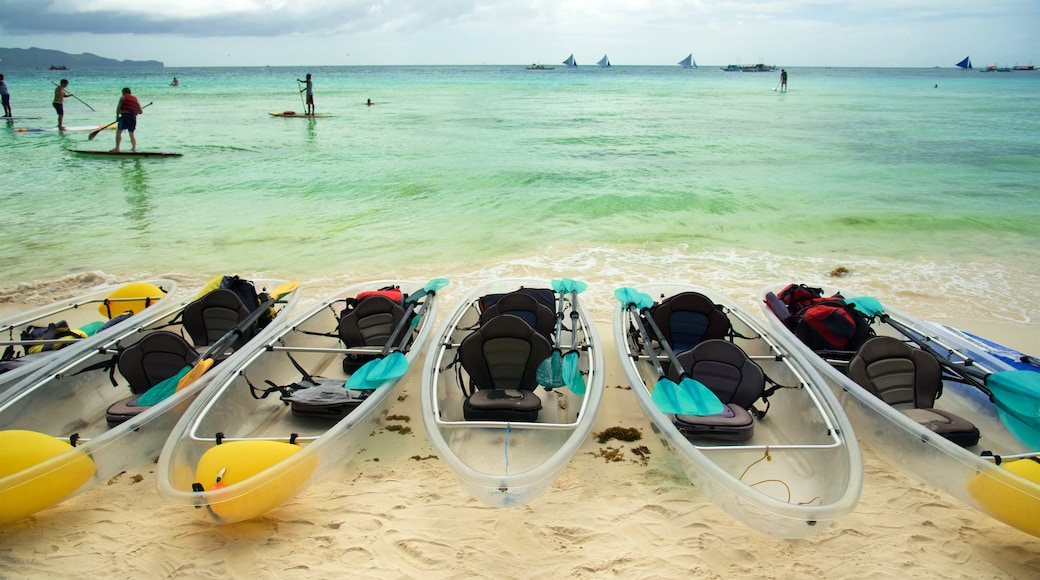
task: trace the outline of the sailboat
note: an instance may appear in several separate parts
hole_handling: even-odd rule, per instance
[[[566,65],[568,67],[577,67],[577,63],[574,58],[573,54],[571,54],[562,64]]]
[[[698,68],[696,63],[692,56],[692,53],[686,57],[682,60],[677,63],[682,66],[683,69],[694,69]]]
[[[601,67],[610,67],[611,65],[608,58],[606,54],[605,54],[601,60],[596,64]]]
[[[964,59],[956,64],[956,66],[962,69],[973,69],[972,64],[969,57],[965,57]]]

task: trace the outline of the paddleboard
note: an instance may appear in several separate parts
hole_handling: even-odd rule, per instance
[[[0,119],[8,121],[21,120],[31,120],[40,119],[40,117],[18,116],[3,116],[5,117],[0,117]]]
[[[68,149],[68,151],[78,154],[98,156],[123,157],[179,157],[183,154],[178,153],[159,151],[128,151],[124,150],[117,152],[106,150],[92,150]]]
[[[985,353],[1017,370],[1024,370],[1040,372],[1040,357],[1028,355],[1015,349],[961,329],[944,324],[939,325],[960,338],[968,347],[968,354]]]
[[[47,128],[16,128],[14,132],[27,133],[59,132],[58,131],[57,127],[51,127]],[[73,132],[94,131],[102,128],[104,126],[74,126],[72,127],[66,127],[63,132]],[[115,130],[115,124],[106,129]]]
[[[328,118],[332,115],[324,114],[315,114],[311,115],[305,114],[299,114],[292,111],[284,111],[282,112],[269,112],[270,116],[289,118]]]

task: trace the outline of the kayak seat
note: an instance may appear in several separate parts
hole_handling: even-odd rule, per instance
[[[980,435],[978,428],[967,420],[947,411],[934,409],[934,403],[942,389],[942,368],[934,356],[892,337],[874,337],[862,345],[848,365],[848,377],[885,402],[900,410],[921,425],[963,447],[977,445]]]
[[[663,301],[652,310],[653,319],[674,351],[678,353],[689,349],[706,340],[726,338],[731,332],[731,324],[725,313],[707,297],[697,292],[682,292]]]
[[[745,441],[751,438],[754,432],[754,420],[748,410],[763,394],[765,386],[765,376],[761,368],[733,343],[722,339],[710,339],[702,342],[691,349],[679,354],[677,358],[690,377],[702,383],[712,391],[727,408],[723,414],[705,416],[675,415],[673,421],[677,428],[688,438],[707,439],[730,441]],[[680,378],[673,369],[671,379],[679,383]]]
[[[155,331],[123,350],[118,357],[117,368],[128,384],[134,395],[119,401],[109,407],[106,413],[106,418],[109,426],[115,426],[135,416],[149,407],[136,405],[140,396],[153,386],[178,373],[186,366],[192,365],[198,356],[194,347],[178,334],[167,331]]]
[[[347,348],[369,346],[384,347],[404,314],[404,308],[397,302],[383,295],[372,295],[360,301],[340,319],[338,326],[339,337]],[[344,371],[350,373],[376,356],[372,355],[355,355],[347,354],[343,362]],[[403,336],[399,334],[395,340],[399,342]],[[400,332],[408,332],[407,327]]]
[[[469,377],[470,386],[463,407],[465,420],[514,421],[536,421],[541,407],[541,400],[534,392],[538,385],[536,373],[538,365],[552,353],[552,347],[548,339],[519,317],[511,314],[501,314],[490,319],[477,330],[465,337],[460,344],[458,353],[459,361]]]
[[[197,346],[208,346],[213,344],[249,316],[250,312],[238,295],[229,289],[218,288],[187,305],[183,312],[182,325]],[[253,324],[240,335],[233,345],[233,349],[238,349],[252,338],[256,332],[256,328]]]
[[[485,308],[480,317],[480,325],[484,324],[489,320],[504,313],[519,317],[544,336],[551,340],[555,329],[555,314],[554,307],[548,307],[542,303],[532,294],[525,289],[521,289],[501,296],[498,300]]]

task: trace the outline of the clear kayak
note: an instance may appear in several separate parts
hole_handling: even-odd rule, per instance
[[[822,348],[818,334],[801,322],[807,315],[799,316],[779,298],[788,284],[777,284],[761,290],[761,306],[774,329],[789,336],[801,336],[795,341],[798,353],[812,361],[831,386],[855,426],[857,433],[891,464],[917,480],[939,488],[968,505],[1026,533],[1040,537],[1040,467],[1036,425],[1040,393],[1034,389],[1039,373],[1020,369],[993,355],[1007,348],[970,340],[963,333],[919,319],[875,298],[829,286],[808,286],[825,298],[840,295],[859,315],[851,317],[858,329],[844,348]],[[1008,393],[994,380],[1026,386],[1020,393]],[[913,377],[900,369],[915,369]]]
[[[594,325],[580,293],[586,285],[575,280],[501,279],[473,287],[457,305],[428,354],[422,374],[422,416],[428,436],[439,457],[451,468],[467,492],[485,504],[498,507],[528,504],[550,486],[588,436],[604,392],[604,358]]]
[[[296,282],[258,279],[246,282],[234,277],[238,284],[247,284],[256,303],[250,307],[230,289],[222,288],[220,276],[194,296],[176,299],[176,306],[162,316],[137,321],[137,316],[92,347],[32,374],[0,394],[0,524],[31,515],[133,467],[154,461],[178,418],[213,375],[206,370],[213,365],[233,364],[245,344],[264,335],[263,321],[276,320],[297,303]]]
[[[823,530],[832,521],[851,512],[859,498],[864,476],[859,446],[845,414],[821,377],[792,346],[790,339],[768,328],[726,295],[692,285],[661,283],[618,289],[613,328],[615,343],[623,368],[636,397],[662,441],[693,485],[722,509],[754,529],[783,538],[807,537]],[[690,392],[700,393],[704,399],[688,400]]]
[[[449,281],[437,278],[426,283],[404,280],[374,281],[351,285],[315,303],[273,327],[263,340],[251,344],[233,364],[230,360],[214,377],[210,386],[187,410],[165,444],[158,463],[157,476],[160,494],[173,502],[189,507],[216,523],[230,523],[257,517],[276,507],[330,469],[352,459],[383,420],[430,335],[437,312],[436,291]]]
[[[0,335],[4,353],[0,365],[0,394],[21,379],[47,365],[96,347],[123,327],[135,322],[147,324],[150,319],[161,317],[177,306],[174,301],[165,297],[176,293],[179,284],[170,279],[153,279],[121,284],[100,286],[80,295],[23,311],[0,319]]]

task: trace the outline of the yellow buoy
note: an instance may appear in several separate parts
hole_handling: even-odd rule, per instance
[[[981,472],[968,481],[967,487],[969,494],[977,501],[984,511],[999,520],[1035,536],[1040,536],[1040,498],[1035,491],[1031,494],[1010,486],[1004,481],[985,472]],[[1040,484],[1040,463],[1034,458],[1003,462],[1000,467],[1029,481]]]
[[[0,522],[9,522],[25,517],[57,503],[78,489],[92,477],[95,471],[95,465],[88,455],[81,450],[71,447],[70,443],[42,433],[23,430],[0,431]]]
[[[134,314],[140,313],[148,306],[163,298],[165,295],[161,289],[153,284],[145,282],[137,282],[122,286],[111,293],[107,298],[108,302],[102,303],[98,308],[99,313],[106,318],[110,318],[131,310]]]
[[[298,445],[275,441],[233,441],[214,446],[206,451],[200,459],[196,469],[196,479],[206,491],[220,490],[245,481],[289,458],[303,449]],[[303,461],[295,463],[291,469],[275,470],[265,475],[262,481],[251,482],[249,490],[224,501],[217,501],[209,504],[209,511],[222,523],[236,522],[259,516],[287,500],[306,484],[317,467],[318,461],[314,454],[308,454]]]

